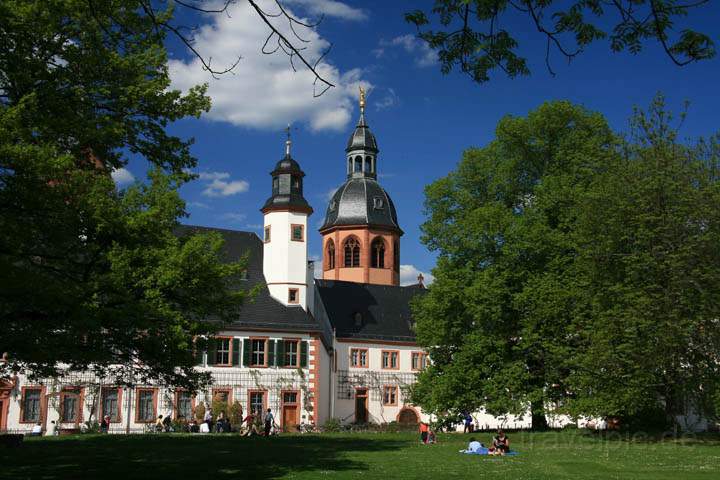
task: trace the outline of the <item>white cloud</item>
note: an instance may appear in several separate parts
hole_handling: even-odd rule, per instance
[[[187,203],[187,206],[190,207],[205,209],[209,208],[209,205],[206,204],[201,202],[192,201]]]
[[[314,278],[322,278],[323,275],[322,260],[318,255],[310,255],[309,260],[313,261],[314,272],[313,274]]]
[[[195,47],[201,54],[212,58],[212,65],[219,70],[231,65],[241,56],[239,63],[232,72],[215,78],[203,69],[199,59],[192,57],[188,60],[170,60],[169,66],[173,87],[184,91],[197,84],[208,83],[208,94],[212,100],[212,108],[205,118],[241,126],[265,129],[278,129],[290,122],[305,122],[314,130],[342,130],[348,125],[360,85],[368,89],[372,86],[361,78],[362,70],[354,69],[343,72],[325,60],[317,66],[318,73],[336,86],[317,98],[313,96],[314,75],[295,57],[297,72],[293,72],[288,56],[280,49],[272,55],[263,54],[261,50],[269,30],[248,2],[238,2],[230,7],[227,15],[215,15],[207,17],[210,23],[203,25],[195,35]],[[307,11],[324,11],[327,15],[345,18],[358,17],[359,11],[339,2],[324,0],[294,0],[297,7]],[[296,42],[304,48],[303,55],[312,65],[331,45],[315,30],[295,25],[297,33],[310,43]],[[286,20],[270,17],[270,21],[288,38],[295,38]],[[260,0],[258,5],[268,13],[277,13],[278,7],[271,0]],[[265,49],[273,50],[278,44],[275,36]]]
[[[238,213],[228,212],[229,213],[225,213],[218,215],[218,218],[224,220],[228,221],[232,223],[239,223],[243,221],[247,218],[247,215],[242,213]]]
[[[412,285],[418,283],[418,275],[422,274],[424,278],[424,284],[427,285],[431,284],[434,280],[434,278],[431,274],[426,272],[422,272],[413,265],[400,265],[400,285]]]
[[[406,52],[415,56],[414,60],[416,65],[420,67],[427,67],[435,65],[438,61],[437,52],[428,47],[426,42],[411,34],[401,35],[390,40],[381,40],[379,48],[372,51],[378,59],[385,55],[387,47],[395,47],[404,49]]]
[[[329,202],[340,187],[341,186],[336,186],[319,195],[321,197],[326,201]]]
[[[202,192],[202,195],[213,197],[229,196],[239,193],[246,192],[249,188],[249,183],[244,180],[231,180],[228,172],[201,172],[197,175],[200,180],[205,182],[205,187]]]
[[[368,17],[367,13],[363,10],[351,7],[344,3],[332,0],[284,0],[283,3],[286,4],[298,5],[307,11],[311,15],[341,18],[345,20],[358,21],[366,20]]]
[[[130,171],[125,168],[120,168],[118,169],[113,169],[111,173],[111,177],[117,186],[122,186],[127,185],[135,181],[135,177]]]
[[[395,92],[393,88],[388,88],[386,95],[379,99],[374,103],[376,110],[383,110],[395,106],[399,102],[399,98]]]

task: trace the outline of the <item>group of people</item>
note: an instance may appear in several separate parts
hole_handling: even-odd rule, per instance
[[[471,436],[467,449],[462,453],[482,453],[486,449],[488,455],[506,455],[510,450],[510,441],[502,429],[499,429],[494,437],[493,437],[491,446],[489,448],[484,445]]]
[[[436,436],[435,432],[431,429],[429,424],[425,422],[420,422],[419,427],[421,442],[424,444],[436,444]]]
[[[279,428],[270,407],[264,414],[259,411],[255,413],[249,412],[247,416],[242,419],[237,431],[244,436],[250,436],[254,434],[267,436],[278,433]],[[234,431],[230,421],[224,411],[220,411],[215,420],[213,420],[213,414],[211,408],[208,407],[205,412],[202,423],[198,425],[194,418],[190,423],[188,432],[193,433],[229,433]]]

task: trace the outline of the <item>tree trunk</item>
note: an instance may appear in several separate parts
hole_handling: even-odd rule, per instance
[[[531,402],[531,407],[532,421],[531,430],[546,430],[548,426],[547,420],[545,416],[544,401],[542,400]]]

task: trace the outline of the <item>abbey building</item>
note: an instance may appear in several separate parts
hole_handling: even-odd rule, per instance
[[[108,384],[86,372],[70,372],[63,378],[33,383],[21,377],[0,385],[0,430],[27,432],[39,423],[45,431],[53,421],[59,430],[75,431],[87,421],[110,416],[112,432],[139,432],[155,422],[159,415],[187,419],[195,417],[198,407],[219,400],[229,405],[239,403],[245,412],[272,408],[280,425],[289,430],[302,423],[322,425],[330,418],[337,418],[344,423],[391,422],[416,423],[426,416],[407,399],[405,391],[426,364],[426,354],[416,345],[409,301],[425,291],[422,281],[413,286],[398,286],[402,232],[392,199],[377,181],[379,147],[364,115],[364,102],[361,98],[361,116],[346,145],[346,180],[329,202],[320,231],[322,238],[322,279],[314,279],[314,264],[308,261],[308,220],[313,212],[303,193],[304,171],[292,156],[289,138],[284,157],[272,169],[270,195],[261,209],[264,216],[263,239],[254,233],[192,226],[181,226],[178,235],[207,230],[217,230],[225,239],[225,256],[234,261],[248,254],[247,288],[260,285],[260,292],[244,306],[236,319],[219,334],[210,350],[199,354],[197,368],[212,373],[213,385],[197,395],[155,383],[130,388]]]

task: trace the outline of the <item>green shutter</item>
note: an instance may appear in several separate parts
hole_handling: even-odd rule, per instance
[[[250,366],[251,351],[251,347],[250,340],[248,339],[244,339],[243,342],[243,366],[247,366],[246,367]]]
[[[276,358],[278,367],[284,367],[287,363],[285,355],[285,344],[283,340],[278,340],[277,343],[277,354]]]
[[[208,340],[207,361],[208,366],[216,364],[216,354],[217,340],[213,338]]]
[[[300,367],[304,368],[307,367],[308,361],[308,343],[304,341],[300,341]]]
[[[233,338],[232,345],[232,365],[235,366],[239,365],[240,359],[240,339],[238,338]]]
[[[276,341],[274,340],[268,340],[268,359],[267,364],[269,367],[272,366],[276,366],[275,359],[275,351]]]

